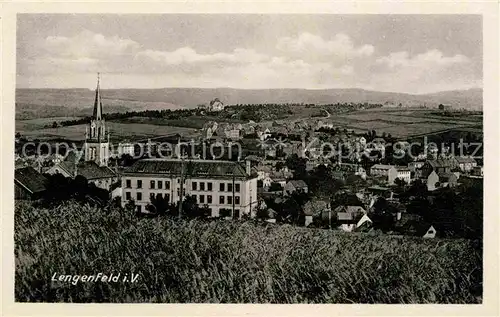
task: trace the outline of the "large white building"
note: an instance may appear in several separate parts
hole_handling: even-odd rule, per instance
[[[250,169],[250,161],[246,161],[246,166],[239,162],[229,161],[205,160],[158,159],[144,159],[136,162],[122,173],[122,206],[133,200],[139,212],[146,212],[146,208],[151,202],[153,196],[161,195],[171,203],[177,203],[181,197],[181,172],[184,180],[182,196],[195,196],[199,206],[208,205],[212,217],[225,216],[231,216],[239,219],[244,213],[254,217],[257,206],[257,175],[252,175]]]

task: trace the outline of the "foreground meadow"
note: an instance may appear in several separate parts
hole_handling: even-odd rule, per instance
[[[96,208],[69,202],[51,209],[34,208],[30,203],[17,203],[15,213],[15,299],[22,302],[174,302],[223,303],[480,303],[482,293],[482,263],[479,243],[466,240],[431,240],[342,233],[327,230],[298,228],[287,225],[266,225],[251,221],[221,221],[175,220],[164,218],[139,218],[116,207]],[[74,285],[68,282],[51,282],[53,274],[67,274],[92,275],[100,272],[107,274],[140,274],[136,283],[114,282],[80,282]]]

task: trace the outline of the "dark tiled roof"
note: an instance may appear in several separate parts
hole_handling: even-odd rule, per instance
[[[115,177],[116,175],[111,169],[105,166],[100,166],[94,162],[86,162],[78,164],[77,170],[77,174],[84,177],[88,180],[94,179],[107,178]]]
[[[449,181],[451,177],[453,180],[453,178],[456,179],[456,175],[452,173],[438,173],[439,179],[442,181]]]
[[[293,186],[295,188],[302,188],[307,187],[307,184],[302,180],[292,180],[288,182],[290,183],[289,184]]]
[[[42,192],[47,189],[47,178],[41,174],[31,167],[24,167],[15,170],[15,181],[24,187],[32,193]]]
[[[185,175],[193,177],[214,178],[223,178],[225,179],[234,177],[239,178],[246,178],[250,176],[245,172],[245,168],[240,162],[211,160],[185,160],[184,165],[184,169]],[[140,173],[149,174],[163,174],[171,176],[180,176],[182,168],[182,161],[178,159],[146,159],[138,161],[124,171],[124,174],[136,174]]]
[[[388,170],[392,168],[393,167],[395,166],[390,165],[378,164],[371,166],[371,169],[379,169]]]
[[[455,156],[455,158],[458,163],[463,163],[461,164],[468,163],[476,163],[475,159],[474,158],[466,157],[457,156],[456,158]]]

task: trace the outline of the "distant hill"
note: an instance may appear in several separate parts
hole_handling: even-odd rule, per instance
[[[396,105],[400,103],[404,106],[411,106],[426,105],[430,107],[435,107],[441,103],[456,108],[464,108],[476,110],[482,109],[482,89],[474,89],[442,92],[419,95],[372,91],[360,89],[328,89],[318,90],[296,89],[243,89],[221,88],[208,89],[204,88],[164,88],[160,89],[102,89],[104,107],[116,111],[139,110],[149,109],[153,110],[166,109],[192,108],[209,102],[215,98],[219,98],[225,105],[238,104],[275,103],[311,103],[316,104],[362,102],[387,104],[391,103]],[[60,107],[82,109],[92,107],[94,95],[92,90],[86,89],[16,89],[17,114],[26,105],[46,107]],[[86,109],[85,113],[91,110]]]

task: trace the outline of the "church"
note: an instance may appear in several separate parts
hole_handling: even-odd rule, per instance
[[[55,165],[48,170],[46,174],[55,174],[59,173],[66,177],[74,178],[79,175],[85,177],[89,183],[94,183],[97,187],[109,190],[112,184],[118,181],[118,176],[108,165],[110,154],[109,130],[107,132],[105,120],[103,116],[102,101],[100,87],[100,77],[98,73],[93,110],[93,114],[85,133],[85,142],[83,146],[83,153],[74,152],[70,152],[63,161]]]

